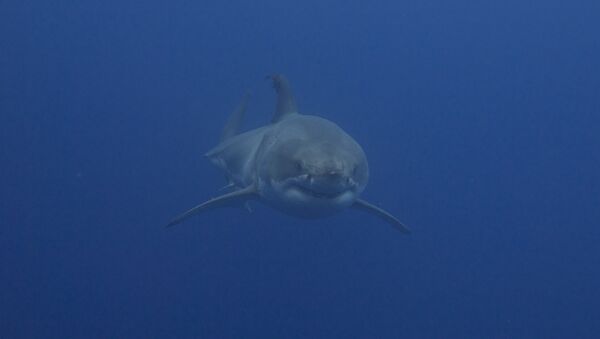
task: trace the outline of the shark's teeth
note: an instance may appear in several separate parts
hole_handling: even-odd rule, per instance
[[[339,196],[344,192],[329,193],[319,192],[304,186],[300,185],[296,185],[296,189],[297,188],[302,192],[306,194],[317,198],[324,199],[331,199],[335,198]]]

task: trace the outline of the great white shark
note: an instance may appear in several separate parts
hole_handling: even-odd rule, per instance
[[[232,191],[206,201],[181,214],[168,223],[168,227],[176,225],[194,214],[219,207],[242,206],[252,200],[257,200],[293,216],[305,218],[317,218],[332,215],[348,208],[362,210],[381,218],[403,233],[410,233],[409,228],[388,212],[359,197],[368,183],[369,171],[366,156],[361,146],[335,123],[317,116],[300,114],[288,80],[281,74],[269,76],[277,93],[276,109],[270,124],[242,133],[238,133],[248,100],[247,94],[228,120],[223,130],[220,143],[205,155],[224,172],[229,184],[225,187]]]

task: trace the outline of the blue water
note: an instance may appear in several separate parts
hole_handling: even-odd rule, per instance
[[[0,3],[0,337],[5,338],[545,338],[593,338],[600,335],[600,151],[600,3],[596,1],[378,1],[373,3],[350,1],[123,1],[91,2],[69,1],[4,1]],[[279,71],[289,77],[302,112],[321,115],[339,124],[362,145],[369,159],[371,178],[363,197],[391,211],[414,230],[407,237],[372,216],[349,210],[331,218],[313,221],[295,219],[258,204],[252,213],[240,208],[212,211],[167,230],[162,226],[176,214],[214,195],[224,183],[222,175],[201,156],[217,143],[224,120],[247,89],[252,91],[246,127],[256,127],[268,121],[274,108],[274,94],[264,76]]]

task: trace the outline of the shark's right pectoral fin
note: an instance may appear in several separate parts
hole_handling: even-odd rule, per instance
[[[207,210],[216,208],[242,205],[249,200],[256,199],[258,196],[254,186],[250,186],[245,188],[213,198],[194,207],[176,217],[168,223],[166,227],[171,227],[200,212]]]
[[[403,233],[408,234],[412,231],[405,225],[392,215],[384,210],[361,199],[357,199],[352,206],[353,208],[365,211],[373,214],[383,219],[389,223],[397,229]]]

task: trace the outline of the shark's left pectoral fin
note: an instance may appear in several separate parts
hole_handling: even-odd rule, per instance
[[[238,206],[250,200],[258,198],[255,187],[250,186],[245,188],[237,190],[233,192],[225,194],[202,203],[179,215],[169,222],[166,227],[171,227],[200,212],[211,209],[232,206]]]
[[[389,223],[397,229],[403,233],[408,234],[412,231],[405,225],[392,215],[384,210],[361,199],[357,199],[352,206],[353,208],[365,211],[374,214],[379,217],[380,217]]]

